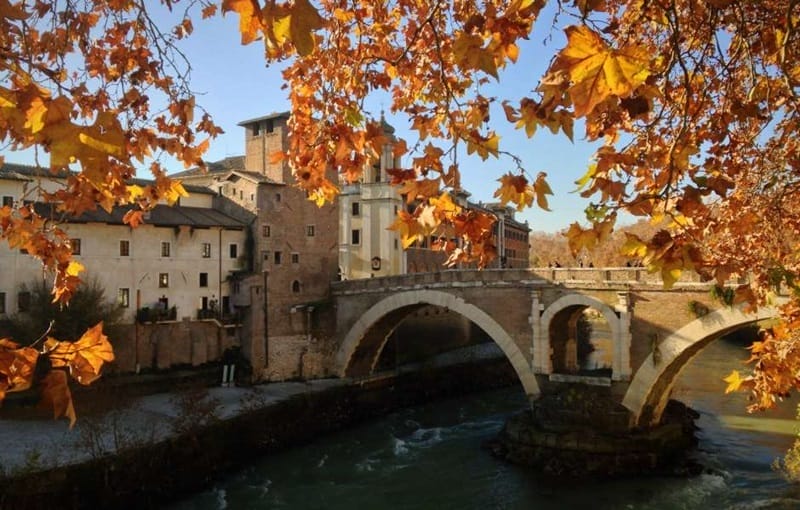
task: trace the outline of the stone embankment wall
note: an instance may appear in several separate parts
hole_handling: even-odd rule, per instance
[[[256,458],[310,441],[322,434],[337,430],[402,407],[471,392],[518,384],[518,380],[509,363],[504,359],[474,364],[466,364],[433,370],[426,370],[344,386],[336,386],[324,391],[299,394],[290,398],[251,409],[232,418],[193,428],[178,436],[77,465],[24,475],[0,481],[0,506],[3,510],[109,508],[153,508],[206,488],[221,474],[240,468]]]
[[[126,373],[137,371],[137,365],[140,369],[166,369],[178,366],[197,366],[219,360],[226,349],[240,345],[237,326],[225,326],[214,320],[202,320],[196,321],[183,320],[152,323],[118,325],[106,331],[115,350],[115,359],[111,371]]]

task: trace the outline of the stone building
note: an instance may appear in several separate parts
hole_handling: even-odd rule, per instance
[[[399,158],[394,158],[391,143],[394,139],[394,129],[382,117],[381,124],[389,142],[384,148],[380,157],[364,170],[359,182],[342,184],[339,200],[339,276],[343,279],[355,279],[402,274],[406,273],[406,252],[401,249],[399,233],[388,228],[395,220],[398,210],[405,206],[404,201],[390,181],[387,170],[400,167]]]
[[[246,250],[250,257],[247,268],[234,277],[235,282],[232,292],[232,305],[247,314],[248,320],[244,330],[250,344],[244,346],[249,353],[255,370],[263,372],[263,378],[271,380],[325,375],[325,369],[319,362],[327,343],[314,332],[327,316],[329,284],[338,277],[338,211],[335,203],[320,208],[308,200],[305,192],[294,185],[294,178],[286,162],[274,163],[270,161],[270,153],[286,149],[288,113],[277,113],[240,122],[245,132],[245,156],[227,159],[210,165],[208,171],[192,170],[173,175],[185,183],[206,187],[216,193],[215,203],[218,208],[248,224],[249,239]]]
[[[191,195],[173,207],[159,205],[145,215],[145,223],[134,230],[123,223],[122,218],[129,208],[116,207],[109,213],[101,209],[86,212],[78,217],[63,218],[61,227],[69,234],[75,259],[85,266],[86,270],[81,276],[84,280],[96,279],[105,289],[108,300],[116,300],[124,309],[123,322],[133,323],[140,308],[172,310],[172,318],[203,319],[204,313],[215,307],[225,314],[233,313],[230,295],[229,275],[243,268],[246,224],[212,207],[214,194],[205,188],[190,188]],[[10,250],[5,242],[0,247],[0,318],[25,310],[27,296],[22,287],[45,277],[38,261],[19,250]],[[53,206],[39,202],[38,187],[51,192],[61,186],[58,177],[41,176],[38,168],[6,163],[0,170],[0,193],[4,205],[15,206],[24,201],[32,202],[42,217],[57,217]]]

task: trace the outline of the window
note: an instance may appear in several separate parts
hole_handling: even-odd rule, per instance
[[[30,292],[24,291],[18,293],[18,312],[25,312],[29,310],[31,305],[31,296]]]
[[[270,257],[270,252],[268,251],[263,251],[261,252],[262,258],[262,260],[267,261],[269,261]]]
[[[238,257],[238,245],[235,243],[231,243],[229,246],[229,258],[234,259]]]
[[[204,272],[200,272],[202,273],[199,273],[199,287],[208,287],[208,273]]]
[[[171,249],[171,247],[170,242],[161,242],[161,256],[164,257],[170,257]]]
[[[360,214],[360,203],[358,202],[353,202],[352,205],[352,216],[359,216]]]
[[[14,200],[12,196],[3,196],[2,199],[2,206],[6,206],[13,207]]]
[[[168,288],[169,286],[169,274],[167,273],[159,273],[159,278],[158,280],[159,288]]]
[[[394,241],[394,248],[396,251],[399,247],[398,239],[395,238]]]
[[[266,132],[269,133],[273,133],[274,131],[274,124],[273,119],[268,119],[265,124]]]
[[[119,306],[127,309],[130,305],[130,293],[129,288],[118,288],[118,296],[117,301]]]
[[[264,225],[262,228],[262,233],[263,237],[270,237],[271,233],[271,229],[269,225]]]
[[[274,264],[278,265],[281,264],[281,258],[282,252],[278,251],[275,251],[274,254]]]
[[[4,292],[0,292],[0,314],[5,314],[6,312],[6,293]]]
[[[299,253],[292,253],[291,256],[291,263],[294,264],[299,264]]]
[[[211,256],[211,243],[202,243],[202,257],[205,258],[210,258]]]
[[[307,225],[306,228],[306,233],[307,237],[314,237],[315,235],[315,226],[313,225]]]
[[[275,198],[276,202],[281,202],[281,195],[280,193],[276,193]]]
[[[252,130],[253,136],[258,136],[260,133],[260,124],[256,122],[256,123],[253,124],[253,126]]]
[[[292,292],[295,293],[299,293],[301,290],[301,285],[299,281],[296,280],[292,282]]]
[[[360,235],[361,233],[360,229],[353,229],[351,232],[351,244],[354,245],[360,245]]]
[[[130,254],[130,244],[128,240],[120,240],[119,243],[119,255],[125,257],[129,256]]]
[[[73,238],[75,239],[70,239],[70,246],[72,250],[72,254],[75,255],[81,255],[81,239],[77,238]]]
[[[250,200],[251,202],[255,200],[255,196],[252,192],[250,195]]]

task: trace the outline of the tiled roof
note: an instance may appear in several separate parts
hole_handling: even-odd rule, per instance
[[[207,170],[204,170],[197,167],[170,175],[170,177],[179,178],[218,174],[234,170],[240,170],[244,169],[244,156],[230,156],[222,160],[207,163]]]
[[[238,123],[237,126],[245,126],[257,122],[264,120],[287,118],[287,120],[290,116],[290,112],[288,110],[283,112],[275,112],[262,116],[245,120]]]
[[[44,168],[28,165],[5,162],[0,168],[0,178],[14,180],[22,180],[27,181],[37,177],[65,178],[69,176],[69,171],[61,171],[54,173]]]
[[[215,209],[197,207],[157,205],[149,214],[144,223],[156,226],[167,227],[183,226],[204,227],[221,227],[235,229],[245,229],[245,224]],[[86,212],[77,217],[60,217],[60,213],[56,212],[55,204],[45,203],[35,203],[36,210],[41,216],[49,218],[56,218],[69,223],[101,223],[122,225],[124,215],[135,206],[118,206],[113,208],[111,214],[101,208]]]
[[[73,172],[65,171],[61,171],[53,173],[44,168],[26,165],[5,162],[0,168],[0,179],[29,181],[35,178],[41,177],[59,179],[68,177]],[[183,186],[189,193],[208,194],[216,194],[211,190],[202,186],[188,185]],[[135,178],[130,180],[130,184],[135,184],[142,186],[153,184],[153,180]],[[177,177],[175,175],[170,177]]]

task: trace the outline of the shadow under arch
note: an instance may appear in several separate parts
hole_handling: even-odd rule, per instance
[[[553,348],[551,334],[552,326],[557,317],[564,312],[578,308],[593,308],[601,313],[610,327],[614,344],[617,345],[622,337],[620,319],[611,306],[593,297],[581,294],[574,293],[562,296],[548,306],[540,318],[543,347],[537,352],[550,353]],[[615,347],[612,377],[618,377],[620,373],[620,361],[617,350]],[[545,371],[550,374],[553,369],[552,361],[549,356],[540,362],[546,364]]]
[[[494,319],[481,309],[449,293],[431,290],[415,290],[395,294],[378,302],[365,312],[348,331],[338,351],[336,360],[341,376],[353,377],[364,376],[371,373],[388,338],[402,320],[411,313],[420,308],[429,305],[444,307],[465,317],[481,328],[502,350],[517,374],[523,386],[525,393],[530,397],[536,397],[541,393],[530,365],[513,339]]]
[[[675,382],[683,367],[707,345],[718,338],[728,333],[759,321],[776,317],[778,312],[772,307],[761,307],[754,313],[745,313],[741,307],[728,307],[718,309],[691,322],[663,340],[658,347],[658,354],[652,353],[645,359],[635,374],[621,403],[632,413],[633,427],[648,427],[659,423]]]

